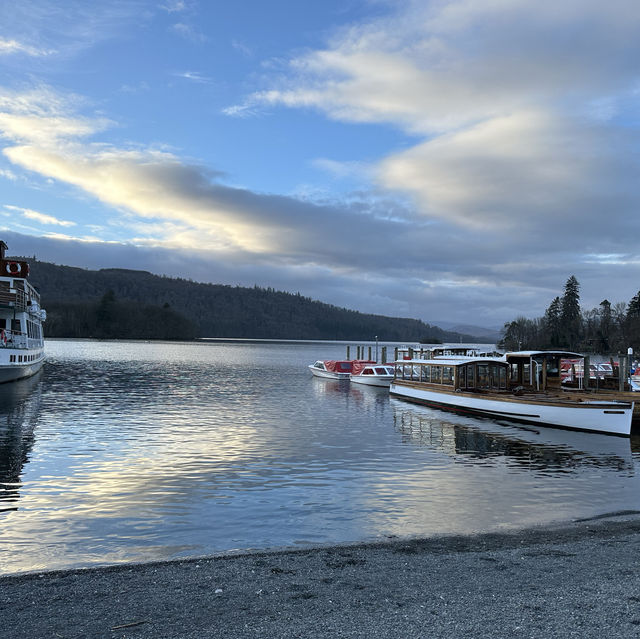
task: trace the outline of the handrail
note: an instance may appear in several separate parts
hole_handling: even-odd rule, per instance
[[[10,290],[2,289],[0,292],[0,305],[11,307],[15,307],[16,310],[23,311],[27,310],[27,303],[28,299],[25,291],[19,290]]]

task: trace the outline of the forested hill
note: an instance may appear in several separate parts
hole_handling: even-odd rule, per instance
[[[322,303],[300,295],[256,287],[252,288],[214,284],[196,283],[188,280],[154,275],[148,272],[123,269],[105,269],[94,271],[37,261],[30,258],[31,282],[41,293],[43,306],[48,312],[46,334],[50,336],[149,337],[159,336],[152,326],[139,325],[165,323],[172,324],[171,333],[179,329],[180,320],[184,321],[185,336],[292,339],[369,340],[417,342],[423,340],[450,342],[479,341],[473,336],[446,331],[418,320],[366,314]],[[129,321],[124,335],[121,318],[127,313],[135,313],[138,330]],[[104,328],[105,316],[112,326]]]

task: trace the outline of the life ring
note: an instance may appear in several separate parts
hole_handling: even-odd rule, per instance
[[[7,342],[6,332],[3,328],[0,332],[0,342],[2,342],[3,346],[6,346]]]
[[[6,261],[5,264],[5,270],[8,275],[16,276],[22,274],[22,264],[18,262],[14,261]]]

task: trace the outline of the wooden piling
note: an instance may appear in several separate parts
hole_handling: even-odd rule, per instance
[[[590,380],[590,356],[586,355],[583,361],[583,389],[588,391]]]

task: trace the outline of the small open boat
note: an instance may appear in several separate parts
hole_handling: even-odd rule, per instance
[[[354,363],[352,372],[350,376],[351,382],[382,387],[389,387],[394,377],[394,367],[375,363],[358,361]]]

